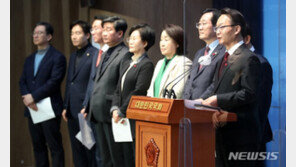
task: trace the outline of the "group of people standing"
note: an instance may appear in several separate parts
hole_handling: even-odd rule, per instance
[[[217,112],[213,116],[213,124],[216,129],[216,166],[241,166],[242,162],[245,166],[264,165],[264,162],[252,161],[231,161],[227,159],[230,152],[245,151],[264,151],[266,142],[271,140],[271,131],[267,116],[271,100],[272,70],[267,60],[251,51],[251,32],[246,24],[242,14],[237,10],[226,8],[220,11],[216,9],[206,9],[196,25],[199,33],[199,38],[205,42],[206,46],[198,51],[195,56],[193,62],[184,55],[184,33],[182,27],[172,24],[165,25],[161,33],[159,47],[164,58],[158,61],[155,68],[147,52],[155,44],[155,32],[152,27],[147,24],[138,24],[131,27],[128,33],[127,47],[123,40],[128,26],[125,20],[117,16],[107,17],[103,16],[95,17],[91,27],[85,21],[77,20],[70,25],[72,45],[77,49],[71,54],[67,68],[65,57],[50,44],[53,34],[53,28],[49,23],[41,22],[35,26],[33,34],[33,41],[38,50],[32,54],[26,59],[20,82],[20,88],[23,101],[26,106],[25,114],[28,118],[28,123],[33,145],[36,166],[49,166],[47,144],[51,153],[53,167],[64,166],[64,154],[60,131],[60,122],[62,117],[67,123],[75,167],[97,166],[108,167],[135,167],[135,142],[118,142],[114,141],[111,122],[112,117],[117,124],[126,116],[126,112],[131,96],[138,95],[162,98],[167,98],[167,90],[172,90],[173,98],[195,100],[207,105],[219,107],[223,110],[222,114]],[[56,118],[36,124],[33,123],[27,107],[37,111],[36,103],[49,96]],[[86,120],[90,121],[96,140],[96,145],[89,150],[75,137],[79,131],[78,113],[83,113]],[[238,121],[234,123],[226,123],[228,112],[237,113]],[[60,87],[67,70],[65,95],[63,101]],[[130,120],[132,136],[135,141],[135,120]],[[91,36],[95,43],[99,44],[100,49],[95,48],[90,42]],[[206,59],[210,60],[207,64]]]

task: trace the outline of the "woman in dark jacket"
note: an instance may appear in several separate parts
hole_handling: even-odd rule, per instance
[[[115,123],[118,123],[120,119],[126,117],[126,110],[128,106],[131,96],[136,95],[141,95],[145,96],[150,85],[154,69],[154,66],[147,54],[147,52],[152,45],[154,44],[155,40],[155,32],[149,25],[145,24],[139,24],[134,26],[130,29],[128,41],[129,49],[129,53],[126,57],[121,63],[120,70],[120,77],[115,95],[112,102],[112,107],[110,111]],[[123,166],[131,167],[135,166],[135,142],[124,142],[122,144],[123,149],[124,161]],[[135,120],[128,120],[130,121],[132,136],[134,141],[135,137]]]

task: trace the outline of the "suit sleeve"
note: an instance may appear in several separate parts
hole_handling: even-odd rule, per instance
[[[125,100],[123,102],[120,108],[121,113],[123,113],[125,117],[126,115],[126,111],[129,104],[129,102],[131,98],[131,96],[136,95],[144,95],[146,94],[150,84],[151,79],[152,79],[154,67],[152,62],[151,62],[144,64],[138,75],[135,87],[135,88],[132,92],[131,91],[127,97],[124,97]]]
[[[45,84],[38,89],[31,93],[33,97],[35,102],[37,102],[51,95],[52,92],[54,92],[60,88],[60,85],[65,75],[66,67],[66,59],[63,55],[59,55],[53,60],[54,62],[53,68],[52,68],[50,77]]]
[[[262,107],[265,112],[266,116],[268,114],[271,103],[272,95],[273,76],[273,73],[272,68],[268,62],[266,61],[262,63],[261,62],[262,74],[262,78],[263,76],[262,83],[259,84],[261,85],[260,88],[261,90],[258,91],[262,91],[261,96],[263,97],[260,97],[262,102],[261,103]]]
[[[119,104],[120,95],[121,87],[121,77],[118,81],[116,89],[114,93],[114,95],[112,101],[112,107],[110,111],[112,114],[112,111],[116,109],[121,110],[118,108]],[[120,64],[120,69],[122,69],[123,65],[125,60],[123,59]]]
[[[71,56],[69,61],[67,73],[66,82],[65,90],[64,101],[63,109],[67,109],[68,102],[69,98],[69,90],[70,82],[69,84],[70,80],[69,71],[72,60],[71,62],[72,58],[72,56]]]
[[[98,54],[96,52],[93,57],[92,66],[90,74],[89,81],[88,83],[86,92],[84,100],[82,104],[83,109],[84,108],[87,108],[89,104],[89,102],[93,88],[94,82],[93,77],[95,77],[96,73],[96,66],[97,56],[94,56]],[[86,112],[88,112],[87,110]]]
[[[201,51],[198,51],[195,55],[195,57],[193,61],[192,68],[193,68],[190,73],[185,84],[184,88],[183,99],[188,99],[190,98],[190,94],[192,83],[191,77],[194,77],[195,68],[198,68],[198,59],[201,57],[199,56]]]
[[[27,86],[26,80],[27,76],[26,75],[27,71],[26,73],[27,65],[27,59],[24,64],[22,74],[20,78],[19,83],[20,91],[21,95],[25,95],[30,93],[30,92]]]
[[[212,93],[214,89],[214,85],[215,87],[214,83],[214,81],[215,83],[214,78],[212,82],[208,87],[203,93],[200,97],[200,98],[204,100],[211,96]]]
[[[87,88],[84,100],[82,104],[83,109],[84,108],[87,108],[89,104],[90,97],[92,92],[93,86],[94,83],[92,78],[90,76],[89,81],[87,87]]]
[[[257,57],[253,56],[252,56],[247,60],[246,65],[242,70],[241,83],[241,89],[237,91],[233,91],[228,93],[220,94],[217,95],[217,100],[218,106],[224,109],[228,110],[232,108],[237,107],[253,102],[256,98],[256,93],[258,86],[258,82],[260,74],[260,63]]]

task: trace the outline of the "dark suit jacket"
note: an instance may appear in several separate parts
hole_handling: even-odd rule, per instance
[[[63,104],[60,87],[63,79],[65,75],[66,67],[66,59],[63,54],[58,51],[51,45],[46,54],[43,58],[39,65],[38,70],[34,77],[34,66],[35,56],[36,52],[30,55],[25,61],[22,74],[19,83],[21,95],[32,94],[33,98],[36,103],[45,98],[50,97],[53,109],[56,115],[61,115]],[[26,106],[25,111],[25,115],[26,117],[30,116],[28,108]]]
[[[192,67],[192,71],[191,71],[185,86],[183,98],[192,100],[200,98],[200,97],[206,90],[210,85],[212,83],[215,71],[217,67],[217,65],[219,69],[219,65],[221,65],[217,63],[222,60],[225,52],[225,47],[222,45],[217,45],[217,46],[214,50],[211,55],[211,64],[204,66],[199,70],[200,63],[199,65],[198,60],[201,56],[203,56],[205,51],[205,47],[199,50],[195,55],[195,56]]]
[[[125,79],[123,87],[121,90],[121,86],[122,78],[124,74],[129,67],[132,60],[131,61],[131,56],[130,54],[121,62],[120,69],[120,77],[114,97],[113,96],[112,106],[116,106],[119,108],[122,115],[119,116],[124,117],[126,117],[126,110],[129,104],[129,103],[131,96],[135,95],[139,95],[146,96],[148,88],[149,88],[152,77],[153,76],[154,66],[152,62],[146,54],[145,54],[143,59],[138,63],[133,66],[127,73]]]
[[[90,44],[89,44],[78,65],[77,64],[77,69],[73,69],[75,68],[76,52],[72,53],[70,57],[67,75],[66,86],[64,105],[64,109],[68,110],[67,114],[71,114],[74,118],[77,118],[78,114],[82,108],[82,104],[85,97],[86,92],[92,66],[93,58],[93,57],[98,55],[98,50]]]
[[[261,74],[259,84],[259,92],[258,97],[259,95],[259,100],[260,106],[259,104],[260,120],[262,128],[262,143],[266,143],[272,140],[273,136],[268,117],[268,115],[271,103],[272,95],[273,75],[272,67],[271,66],[267,59],[261,55],[257,54],[256,54],[261,64]]]
[[[111,122],[110,110],[114,93],[116,89],[120,74],[120,64],[125,55],[128,53],[128,49],[124,44],[123,42],[115,46],[115,47],[104,67],[105,68],[101,68],[102,64],[103,61],[100,61],[99,67],[97,69],[96,75],[90,100],[90,113],[88,114],[89,118],[89,119],[101,122]],[[104,52],[101,60],[105,60],[104,59],[105,55],[106,57],[107,52]]]
[[[260,72],[260,63],[256,55],[247,48],[245,44],[242,44],[228,59],[228,65],[222,72],[220,79],[218,76],[219,72],[219,68],[216,69],[213,85],[207,91],[213,93],[207,93],[201,98],[205,99],[210,96],[216,94],[217,98],[218,106],[224,110],[229,112],[236,113],[238,118],[237,122],[228,122],[224,127],[216,129],[216,139],[221,140],[228,145],[234,145],[255,144],[259,143],[260,137],[260,122],[258,105],[259,105],[257,97],[258,97],[258,92]]]
[[[98,69],[99,67],[100,66],[96,67],[96,63],[97,61],[98,55],[94,55],[96,56],[93,56],[93,59],[91,67],[90,75],[87,88],[85,97],[82,106],[83,104],[83,106],[86,110],[85,112],[89,113],[89,102],[93,88],[94,82],[96,75],[97,71],[97,67]],[[98,52],[99,54],[99,49]],[[103,60],[102,58],[101,61]]]

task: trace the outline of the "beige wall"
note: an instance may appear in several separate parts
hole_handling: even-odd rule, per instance
[[[109,15],[118,15],[126,19],[129,25],[128,30],[133,25],[139,23],[149,23],[156,31],[156,44],[149,50],[149,55],[155,64],[162,57],[159,50],[159,41],[161,30],[166,23],[171,23],[183,26],[182,13],[182,0],[98,0],[94,8],[80,8],[80,0],[11,0],[11,20],[10,24],[11,28],[10,33],[11,40],[10,47],[10,64],[11,69],[10,81],[11,85],[10,96],[10,109],[10,162],[12,167],[27,166],[34,166],[34,160],[31,141],[29,134],[26,117],[24,119],[23,112],[24,106],[21,99],[19,91],[18,81],[21,74],[24,61],[27,56],[36,50],[32,43],[32,31],[36,23],[40,21],[47,21],[51,23],[55,30],[54,38],[52,44],[66,56],[68,61],[70,53],[75,49],[71,46],[69,25],[73,21],[79,19],[87,21],[92,21],[94,15],[98,15],[102,14]],[[193,59],[194,54],[203,44],[198,38],[195,23],[199,16],[201,11],[207,7],[211,7],[212,1],[200,0],[187,0],[187,15],[186,24],[189,58]],[[61,130],[63,138],[63,142],[65,151],[66,167],[73,167],[71,148],[66,124],[62,120]],[[64,94],[65,79],[61,87]]]

